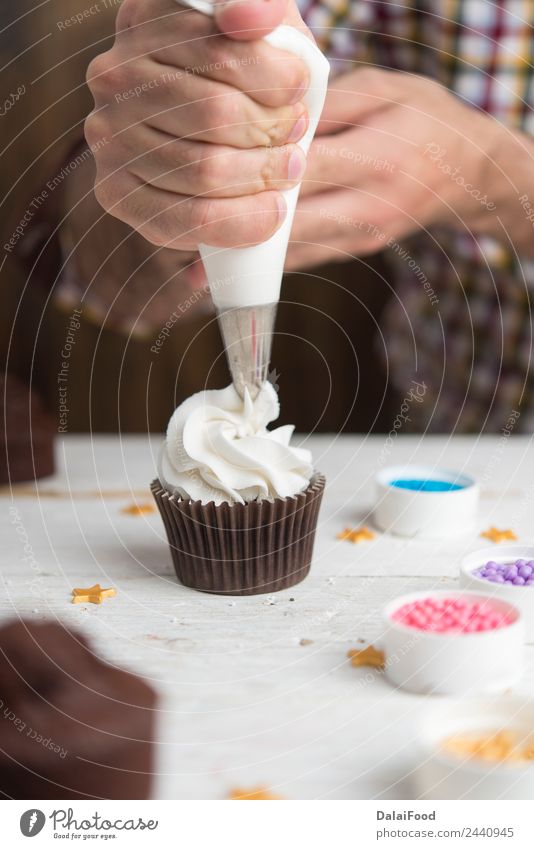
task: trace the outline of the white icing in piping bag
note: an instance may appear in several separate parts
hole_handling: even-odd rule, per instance
[[[267,376],[276,309],[279,298],[286,253],[301,184],[283,192],[287,209],[285,220],[275,234],[264,243],[244,248],[229,249],[200,244],[199,249],[213,300],[217,313],[234,385],[242,396],[246,386],[253,397]],[[306,134],[298,143],[302,150],[307,153],[319,121],[325,99],[329,70],[329,63],[314,42],[302,32],[290,26],[281,25],[264,38],[274,48],[294,54],[308,66],[310,76],[309,87],[302,99],[308,110],[309,121]],[[213,0],[178,0],[181,4],[208,15],[213,15]]]

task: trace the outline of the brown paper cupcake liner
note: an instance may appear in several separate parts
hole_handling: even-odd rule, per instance
[[[304,579],[309,572],[318,516],[325,485],[325,477],[316,473],[305,491],[292,497],[270,501],[256,501],[245,504],[222,504],[217,506],[212,502],[204,505],[199,501],[190,501],[169,493],[158,480],[153,481],[151,489],[163,519],[177,576],[180,582],[186,586],[206,592],[233,595],[249,595],[273,592],[291,587]]]

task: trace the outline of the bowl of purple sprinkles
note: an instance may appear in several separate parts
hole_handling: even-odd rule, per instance
[[[460,568],[460,586],[467,589],[482,591],[487,594],[515,604],[519,607],[524,616],[528,640],[534,639],[534,546],[516,545],[511,545],[487,547],[470,553],[463,558]]]

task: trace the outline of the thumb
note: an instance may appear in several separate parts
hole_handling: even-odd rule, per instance
[[[285,20],[288,0],[216,0],[214,9],[216,25],[221,32],[234,40],[253,41],[266,36]]]

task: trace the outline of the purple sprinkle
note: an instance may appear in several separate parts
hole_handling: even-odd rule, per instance
[[[473,570],[472,575],[492,583],[501,584],[506,584],[516,586],[534,586],[534,560],[528,562],[524,559],[519,559],[514,562],[504,562],[498,563],[494,561],[489,561]]]

